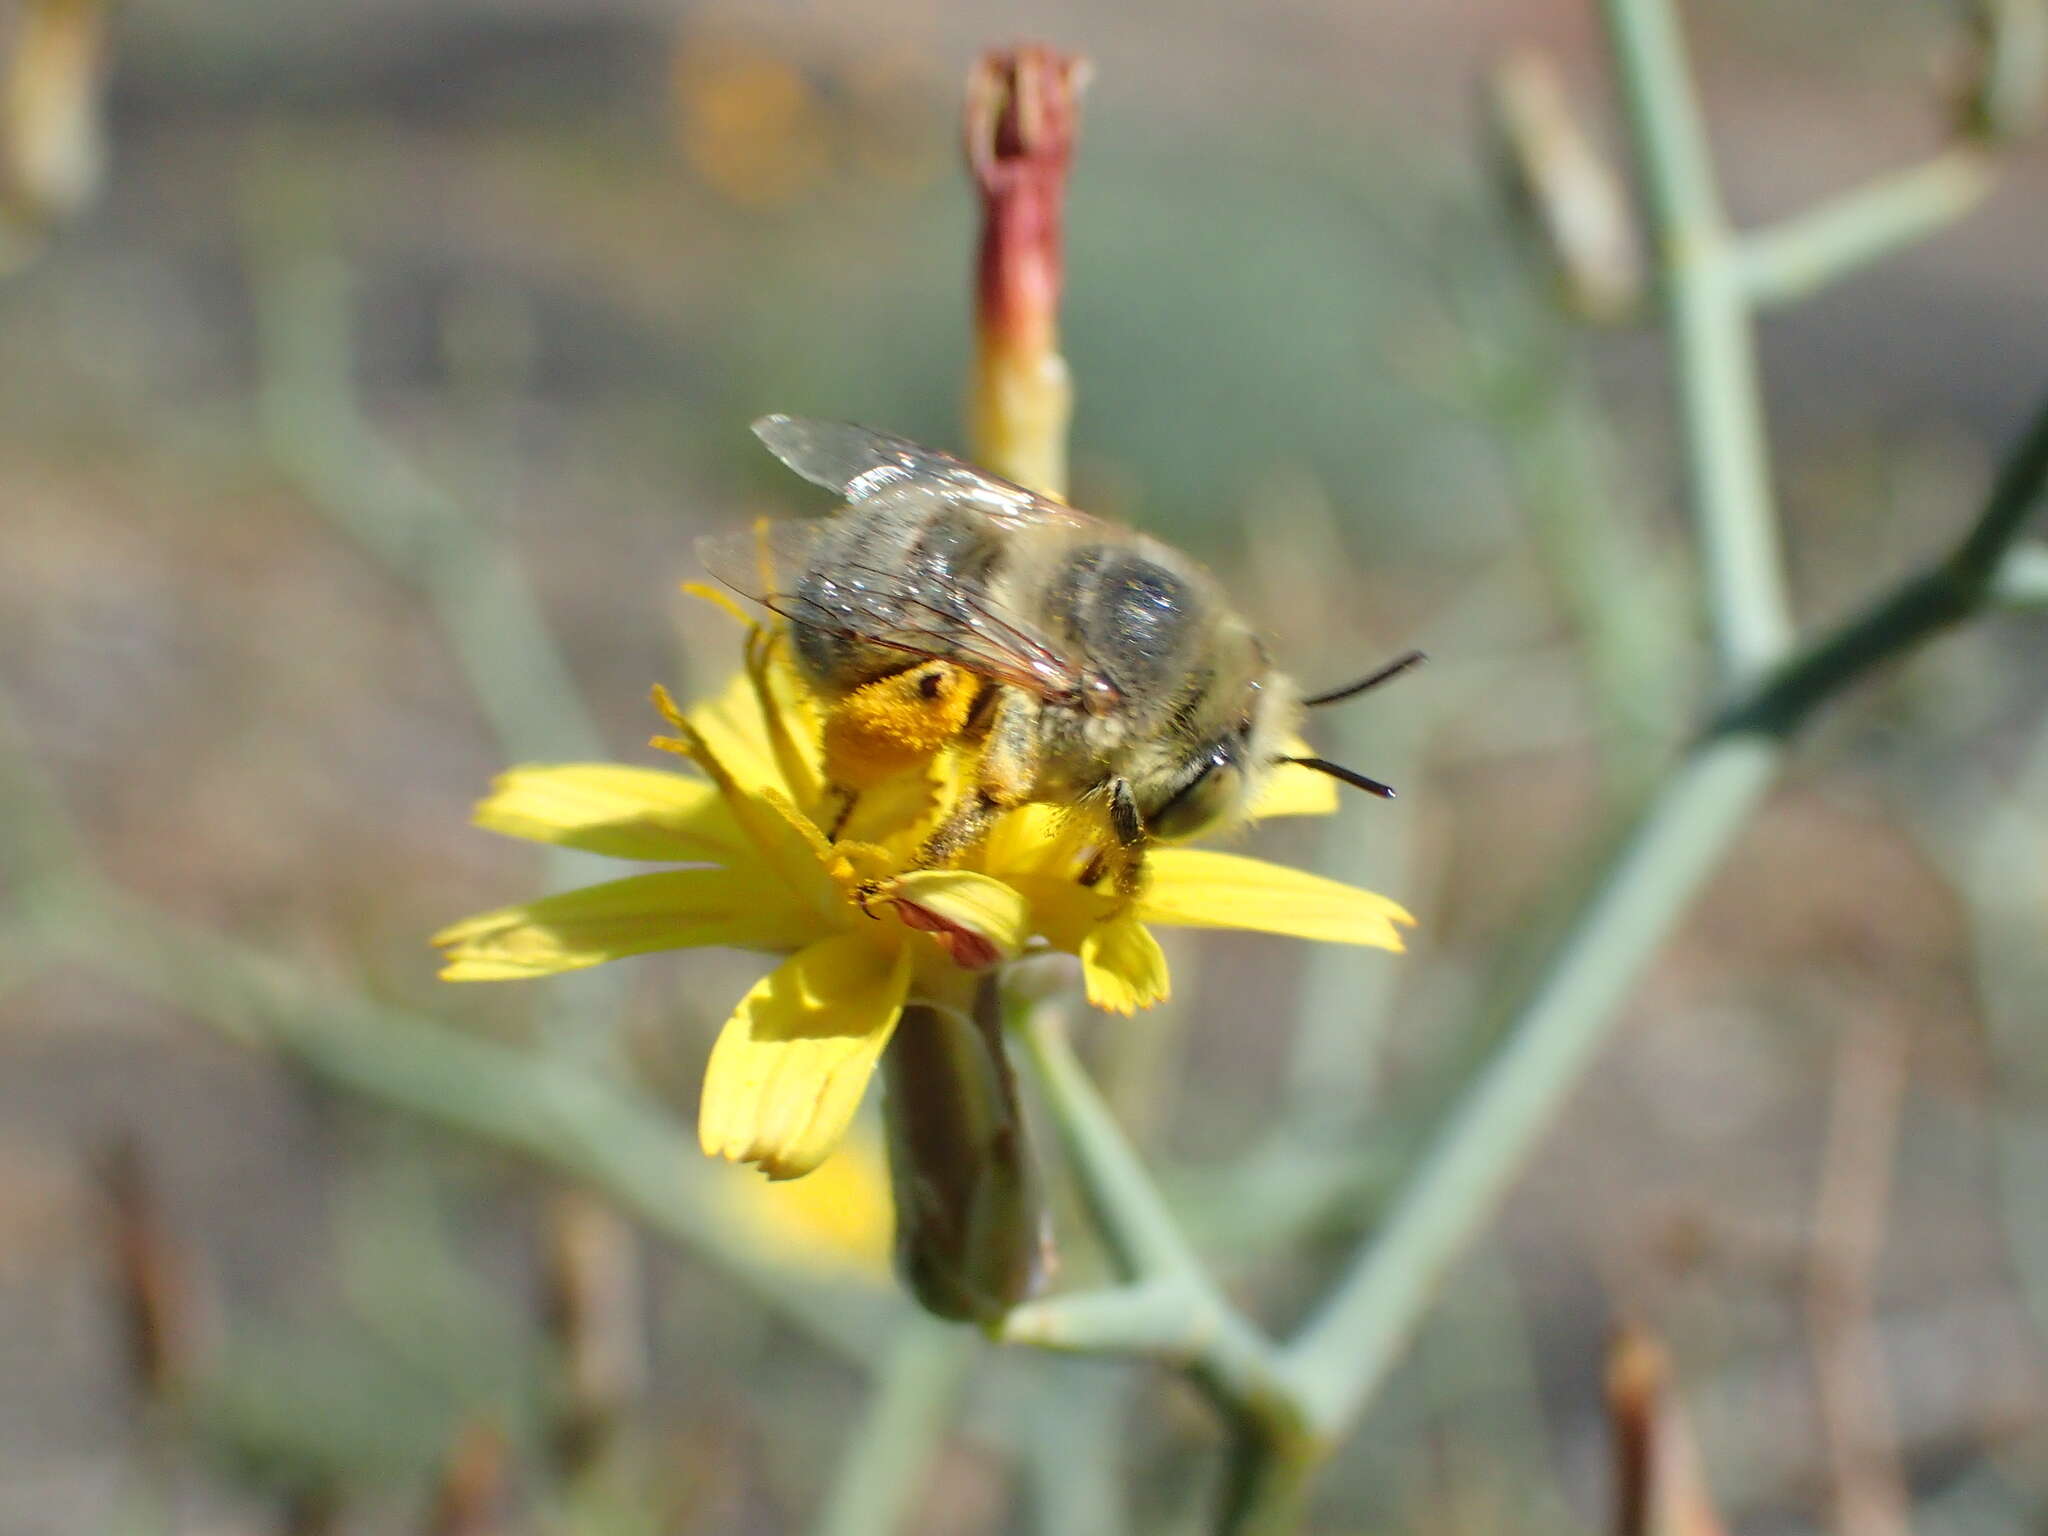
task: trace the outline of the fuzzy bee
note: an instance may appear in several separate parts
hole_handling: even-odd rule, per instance
[[[1322,759],[1287,754],[1305,708],[1355,695],[1423,659],[1415,652],[1351,686],[1305,700],[1206,569],[1169,545],[996,478],[937,451],[857,426],[767,415],[752,428],[784,465],[845,499],[836,517],[768,522],[702,543],[712,574],[786,619],[796,665],[827,706],[824,756],[845,811],[859,792],[950,743],[974,749],[973,786],[921,851],[920,864],[946,865],[973,848],[1005,810],[1032,801],[1101,807],[1114,839],[1087,878],[1114,871],[1120,892],[1135,890],[1148,839],[1183,840],[1241,817],[1276,764],[1296,761],[1388,798],[1389,787]]]

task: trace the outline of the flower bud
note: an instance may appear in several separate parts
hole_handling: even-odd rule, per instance
[[[882,1064],[887,1094],[885,1113],[897,1224],[896,1257],[905,1283],[926,1309],[942,1317],[991,1325],[1038,1290],[1047,1274],[1050,1239],[1042,1189],[994,1005],[994,984],[983,984],[975,1015],[923,1004],[907,1006]]]
[[[1040,493],[1063,497],[1066,491],[1066,439],[1073,401],[1067,366],[1059,351],[1058,312],[1063,282],[1063,220],[1065,185],[1088,67],[1085,61],[1038,46],[986,54],[969,77],[965,118],[966,155],[981,201],[983,217],[975,286],[977,354],[971,383],[969,412],[972,452],[986,466]]]

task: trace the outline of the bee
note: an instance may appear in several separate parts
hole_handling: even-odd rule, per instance
[[[1136,891],[1147,842],[1183,840],[1241,819],[1276,765],[1297,762],[1389,799],[1392,788],[1323,759],[1288,753],[1306,709],[1365,691],[1423,659],[1415,651],[1353,685],[1305,699],[1208,571],[1182,552],[1132,529],[1089,515],[909,441],[851,425],[769,415],[752,424],[757,437],[792,471],[844,498],[837,516],[770,522],[701,543],[712,574],[785,619],[796,668],[826,705],[825,768],[841,798],[835,839],[858,792],[949,744],[974,749],[972,783],[917,856],[921,867],[951,864],[975,847],[1003,812],[1031,801],[1099,807],[1114,837],[1082,877],[1091,885],[1113,870],[1120,894]]]

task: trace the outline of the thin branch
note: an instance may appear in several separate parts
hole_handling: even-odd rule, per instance
[[[1679,401],[1697,536],[1703,557],[1707,601],[1724,676],[1737,685],[1777,660],[1791,643],[1792,627],[1769,476],[1750,316],[1736,241],[1722,209],[1677,17],[1670,0],[1602,0],[1648,202],[1673,341],[1672,370]]]
[[[1233,1536],[1288,1531],[1321,1448],[1307,1429],[1297,1388],[1279,1369],[1280,1359],[1270,1340],[1223,1297],[1075,1057],[1056,1009],[1019,1007],[1012,1035],[1021,1040],[1092,1212],[1131,1288],[1065,1300],[1055,1297],[1021,1311],[1017,1335],[1089,1332],[1096,1351],[1141,1354],[1182,1364],[1238,1424],[1238,1449],[1228,1487],[1221,1529]]]
[[[1818,705],[1858,676],[1987,607],[1998,591],[2007,559],[2034,513],[2048,475],[2048,398],[2044,398],[2000,473],[1981,514],[1949,557],[1877,598],[1859,614],[1779,667],[1761,686],[1723,711],[1710,730],[1715,736],[1751,732],[1788,736]]]
[[[1282,1353],[1282,1372],[1300,1393],[1316,1433],[1333,1439],[1353,1421],[1395,1362],[1452,1263],[1489,1215],[1609,1032],[1615,1007],[1712,872],[1774,778],[1788,738],[1818,707],[1875,666],[1988,603],[1996,574],[2048,482],[2048,401],[2044,401],[1998,478],[1982,513],[1946,560],[1874,602],[1864,616],[1813,646],[1722,714],[1648,811],[1511,1026],[1505,1044],[1469,1092],[1389,1216],[1322,1307]]]
[[[2048,607],[2048,545],[2031,543],[2019,545],[2010,550],[2001,565],[1992,592],[1993,600],[2000,606],[2019,609]]]
[[[903,1529],[923,1482],[922,1474],[944,1438],[979,1344],[973,1332],[914,1314],[898,1325],[876,1380],[875,1395],[841,1451],[841,1463],[814,1528],[815,1536],[886,1536]]]
[[[1874,1271],[1881,1254],[1891,1201],[1910,1046],[1909,1032],[1894,1019],[1857,1017],[1846,1022],[1840,1044],[1811,1243],[1806,1309],[1817,1408],[1825,1450],[1836,1529],[1862,1536],[1908,1536],[1912,1502],[1902,1468],[1898,1432],[1875,1302]]]
[[[329,1085],[531,1159],[552,1172],[595,1188],[649,1228],[740,1279],[799,1327],[848,1358],[865,1362],[903,1307],[894,1297],[835,1283],[830,1295],[765,1259],[732,1224],[722,1221],[710,1174],[690,1137],[654,1102],[599,1071],[458,1033],[430,1018],[362,1000],[323,998],[288,965],[125,898],[81,874],[63,905],[45,908],[47,942],[237,1039],[277,1050]]]
[[[1013,1007],[1013,1038],[1021,1039],[1035,1071],[1041,1091],[1071,1157],[1083,1195],[1120,1268],[1134,1280],[1201,1276],[1201,1265],[1149,1175],[1072,1052],[1059,1011],[1050,1007]]]
[[[1503,1046],[1481,1075],[1382,1225],[1317,1313],[1283,1351],[1284,1370],[1302,1396],[1318,1433],[1333,1437],[1348,1426],[1391,1369],[1455,1260],[1500,1199],[1608,1032],[1612,1012],[1712,871],[1773,778],[1781,750],[1773,743],[1745,737],[1708,747],[1683,766],[1655,802],[1517,1018]]]
[[[1951,148],[1923,164],[1883,178],[1779,224],[1743,234],[1739,242],[1739,262],[1744,289],[1753,304],[1772,305],[1801,300],[1837,280],[1944,229],[1978,207],[1997,180],[1991,156],[1981,148],[1965,145]]]

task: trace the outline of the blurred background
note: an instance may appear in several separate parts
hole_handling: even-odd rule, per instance
[[[818,504],[745,429],[764,410],[841,417],[957,447],[974,211],[957,153],[960,79],[979,49],[1029,35],[1096,60],[1071,195],[1066,345],[1077,385],[1075,500],[1171,537],[1217,565],[1311,687],[1421,644],[1432,666],[1318,724],[1327,750],[1403,791],[1251,842],[1394,894],[1422,918],[1408,958],[1225,935],[1178,943],[1170,1008],[1081,1025],[1081,1046],[1235,1292],[1278,1327],[1312,1298],[1473,1066],[1616,826],[1703,708],[1708,689],[1656,326],[1576,328],[1516,233],[1485,129],[1481,82],[1511,48],[1549,49],[1599,140],[1614,142],[1605,54],[1587,4],[704,5],[568,0],[148,1],[106,21],[103,178],[80,127],[16,81],[11,132],[47,135],[40,181],[12,165],[0,325],[0,1533],[363,1531],[785,1532],[813,1525],[864,1416],[873,1318],[900,1319],[886,1276],[887,1204],[871,1145],[786,1190],[696,1158],[691,1123],[704,1054],[751,967],[723,955],[655,955],[555,987],[443,987],[424,937],[447,920],[595,873],[469,828],[468,807],[507,762],[603,756],[650,763],[648,684],[702,689],[736,661],[726,621],[680,594],[697,532]],[[1660,1339],[1729,1530],[2020,1531],[2048,1519],[2048,734],[2048,636],[2016,616],[1949,638],[1832,713],[1630,1005],[1626,1023],[1319,1495],[1318,1531],[1600,1530],[1607,1524],[1608,1340],[1624,1318]],[[1951,231],[1766,322],[1761,347],[1795,591],[1810,622],[1840,615],[1963,527],[2048,373],[2048,160],[2015,150],[1986,206]],[[1163,1374],[923,1339],[958,1391],[904,1527],[924,1533],[1190,1528],[1221,1445],[1201,1400]],[[1934,0],[1726,0],[1687,7],[1700,79],[1737,218],[1765,221],[1922,157],[1941,141],[1960,27]],[[552,1063],[633,1106],[569,1157],[507,1155],[583,1124],[544,1091]],[[59,72],[89,54],[95,7],[18,1],[0,15]],[[631,1171],[635,1220],[577,1193],[561,1166]],[[357,1057],[319,1042],[371,1038],[454,1040],[479,1055]],[[1099,1270],[1080,1217],[1061,1210],[1070,1279]],[[73,889],[78,855],[148,916]]]

